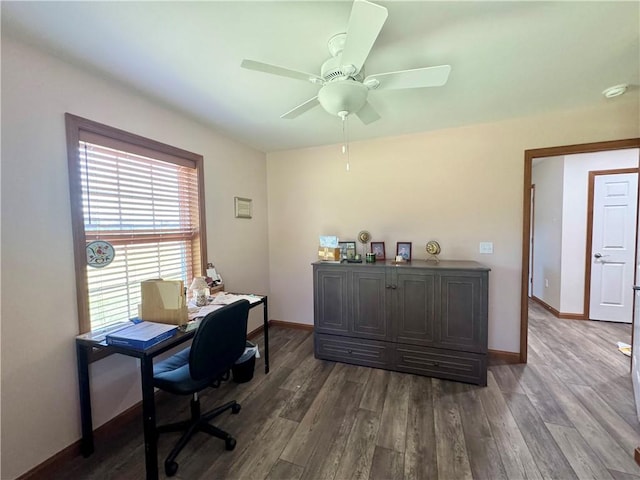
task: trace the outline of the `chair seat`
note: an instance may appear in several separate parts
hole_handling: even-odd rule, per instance
[[[174,394],[183,395],[190,395],[196,392],[203,390],[212,383],[212,379],[195,380],[190,376],[189,362],[189,358],[191,347],[187,347],[179,352],[155,364],[153,371],[154,372],[153,379],[154,386]]]

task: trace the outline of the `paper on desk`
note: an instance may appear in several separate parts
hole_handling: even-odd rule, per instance
[[[200,308],[196,316],[197,317],[203,317],[212,312],[221,308],[222,308],[223,305],[219,304],[212,304]]]
[[[248,300],[250,304],[257,303],[261,301],[261,297],[255,295],[237,294],[233,294],[225,293],[214,296],[212,301],[212,305],[226,305],[234,302],[240,300]]]
[[[129,327],[135,324],[131,321],[122,321],[117,323],[105,326],[77,336],[77,338],[88,340],[99,343],[105,340],[107,334],[114,333],[118,331]]]
[[[239,300],[247,299],[252,304],[260,301],[261,297],[254,295],[243,295],[229,294],[223,293],[225,294],[219,294],[213,297],[211,302],[209,305],[197,308],[189,308],[188,313],[188,319],[191,320],[206,316],[207,314],[219,309],[223,306]]]

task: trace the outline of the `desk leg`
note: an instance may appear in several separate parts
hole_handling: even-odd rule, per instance
[[[156,418],[153,379],[153,359],[145,356],[140,358],[141,366],[142,399],[143,405],[143,422],[145,449],[145,456],[146,476],[147,480],[158,480],[157,451]]]
[[[269,373],[269,338],[268,340],[269,332],[268,315],[268,311],[267,296],[263,300],[263,317],[264,339],[265,361],[265,374]]]
[[[81,454],[86,458],[94,452],[94,446],[92,422],[91,400],[89,370],[89,351],[91,347],[89,347],[76,343],[77,368],[79,387],[79,393],[82,437],[80,445]]]

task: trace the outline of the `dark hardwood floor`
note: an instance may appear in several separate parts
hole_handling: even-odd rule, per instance
[[[243,404],[239,415],[223,415],[216,424],[237,437],[237,448],[231,452],[224,451],[224,442],[203,434],[194,438],[178,458],[179,470],[175,478],[186,480],[205,479],[465,479],[523,479],[527,478],[640,480],[640,468],[633,459],[634,449],[640,445],[640,426],[636,414],[627,358],[617,351],[616,341],[630,342],[630,325],[555,319],[535,304],[530,305],[529,361],[527,365],[491,365],[486,388],[453,382],[324,361],[314,359],[311,333],[279,327],[271,328],[272,371],[267,376],[259,359],[253,381],[245,384],[228,383],[202,396],[205,408],[235,398]],[[144,467],[141,422],[132,422],[110,442],[96,444],[96,453],[88,459],[78,458],[63,466],[52,478],[67,479],[144,479]],[[162,424],[188,415],[188,399],[158,395],[158,414]],[[176,435],[162,435],[159,442],[161,472],[163,459],[176,439]]]

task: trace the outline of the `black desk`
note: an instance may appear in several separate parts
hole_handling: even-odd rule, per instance
[[[140,359],[142,396],[143,422],[145,449],[146,479],[151,480],[158,480],[156,418],[153,379],[153,358],[193,338],[195,330],[187,332],[179,332],[174,336],[144,351],[121,346],[109,345],[104,342],[98,342],[77,337],[76,346],[82,431],[81,452],[84,457],[88,457],[94,452],[94,448],[89,371],[89,364],[112,353],[118,353]],[[269,373],[268,311],[267,296],[260,296],[260,301],[250,304],[250,309],[263,304],[264,352],[265,373]]]

